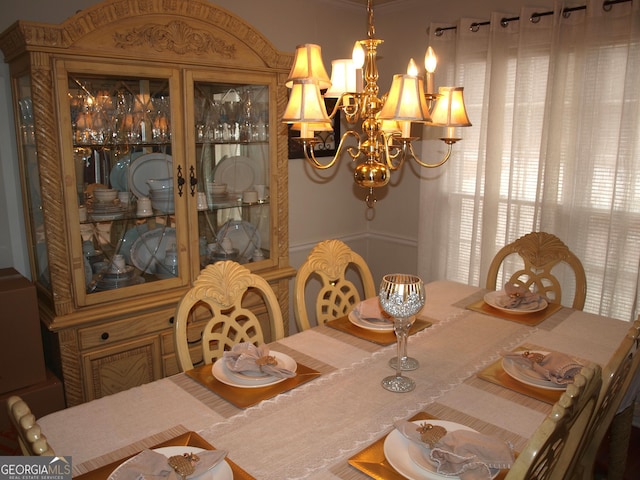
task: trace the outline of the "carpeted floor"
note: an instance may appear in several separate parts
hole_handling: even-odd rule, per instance
[[[633,426],[631,436],[625,471],[624,480],[635,480],[638,478],[640,470],[640,427],[634,427]],[[607,480],[608,457],[608,436],[603,442],[603,444],[599,452],[594,474],[594,479],[599,480]]]
[[[6,431],[0,431],[0,456],[12,456],[21,454],[18,444],[17,439],[17,435],[13,429],[9,426]]]

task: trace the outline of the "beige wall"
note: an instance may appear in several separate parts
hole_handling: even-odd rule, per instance
[[[407,168],[392,177],[392,186],[380,193],[374,219],[367,221],[362,189],[353,186],[349,161],[344,157],[337,169],[319,174],[299,159],[290,161],[290,250],[292,266],[298,266],[315,243],[326,238],[341,238],[365,257],[369,263],[377,283],[383,274],[392,271],[415,272],[417,261],[417,243],[419,171],[415,168]],[[318,43],[322,45],[325,64],[329,69],[331,59],[349,57],[354,42],[366,35],[365,7],[346,0],[216,0],[216,4],[237,14],[259,29],[279,50],[293,52],[299,43]],[[453,22],[461,16],[487,20],[492,9],[518,14],[518,7],[526,0],[448,0],[404,0],[375,7],[375,22],[378,37],[386,40],[379,50],[380,92],[388,90],[392,74],[404,71],[409,57],[422,58],[427,42],[426,28],[429,22]],[[28,275],[28,259],[24,245],[20,194],[17,188],[17,159],[12,120],[7,66],[3,63],[0,67],[0,168],[0,224],[10,226],[0,229],[0,267],[13,266],[24,274]],[[29,0],[13,1],[3,0],[0,32],[18,19],[59,23],[79,9],[98,3],[93,0]],[[549,8],[553,0],[531,0],[527,2]]]

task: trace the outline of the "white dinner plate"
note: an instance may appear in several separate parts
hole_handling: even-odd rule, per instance
[[[514,314],[524,314],[537,312],[543,310],[548,307],[548,302],[543,298],[537,303],[522,304],[515,308],[510,308],[506,307],[508,299],[508,296],[502,291],[488,292],[484,297],[484,302],[492,307],[507,313]]]
[[[221,382],[231,386],[243,388],[257,388],[277,384],[287,379],[268,375],[260,376],[245,374],[238,372],[233,372],[227,368],[224,358],[216,360],[212,367],[212,372],[214,377]],[[297,369],[297,364],[295,360],[286,354],[278,352],[270,351],[269,354],[275,357],[278,362],[278,366],[295,372]]]
[[[537,376],[534,371],[520,364],[515,360],[503,356],[502,363],[504,371],[510,376],[516,380],[527,385],[550,390],[566,390],[566,385],[561,385]],[[548,354],[550,352],[540,351],[531,351],[534,353],[540,353],[544,355]]]
[[[233,480],[233,473],[229,464],[223,459],[221,462],[211,469],[196,477],[187,477],[188,480]],[[197,454],[206,450],[202,448],[189,446],[170,446],[153,449],[152,451],[163,454],[168,458],[172,456],[179,455],[186,453],[193,453]],[[134,456],[132,458],[124,462],[113,471],[108,478],[108,480],[117,480],[117,471],[135,458]]]
[[[385,457],[394,469],[407,478],[411,480],[423,480],[427,479],[432,480],[452,480],[459,479],[459,476],[444,475],[436,472],[436,468],[429,458],[429,449],[426,447],[421,447],[408,439],[395,428],[385,439],[383,447]],[[466,426],[452,422],[432,419],[428,420],[420,420],[411,422],[417,425],[424,423],[442,426],[448,431],[465,430],[476,431]]]
[[[110,175],[110,180],[111,188],[126,192],[129,191],[128,181],[129,169],[132,160],[142,155],[142,152],[135,152],[131,154],[123,156],[120,160],[118,160],[111,170]]]
[[[252,256],[255,250],[261,248],[261,237],[255,226],[248,222],[236,220],[229,220],[223,225],[218,233],[217,237],[220,244],[226,237],[231,241],[233,248],[237,249],[241,257],[248,258]]]
[[[246,190],[256,183],[264,183],[262,180],[262,163],[261,161],[242,156],[231,156],[223,159],[216,166],[213,173],[215,183],[220,184],[226,184],[229,192],[236,193],[241,193]]]
[[[354,325],[358,327],[373,331],[381,332],[394,331],[394,322],[390,320],[391,321],[386,321],[381,319],[380,322],[376,321],[371,321],[361,317],[355,307],[348,315],[349,321]]]
[[[169,178],[173,176],[173,172],[172,157],[167,154],[157,152],[139,156],[132,161],[129,167],[128,184],[131,191],[139,198],[149,196],[149,186],[146,180],[153,179]]]
[[[175,228],[167,227],[159,227],[141,234],[139,238],[132,244],[130,251],[131,263],[144,273],[155,273],[156,264],[160,264],[165,257],[167,250],[176,244],[176,233]]]
[[[127,230],[120,240],[120,245],[118,253],[122,254],[125,258],[126,264],[132,264],[130,252],[133,245],[140,235],[147,232],[149,227],[147,223],[143,223],[135,226]]]

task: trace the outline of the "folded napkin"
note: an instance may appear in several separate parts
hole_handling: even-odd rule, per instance
[[[110,475],[109,480],[138,480],[151,479],[182,480],[182,477],[168,464],[168,459],[165,455],[148,449],[143,451],[123,464]],[[198,476],[213,468],[221,462],[226,456],[228,452],[221,450],[209,450],[196,453],[199,460],[194,464],[195,471],[185,478],[190,478]],[[184,446],[185,453],[189,453],[189,447]]]
[[[382,310],[378,297],[377,296],[365,300],[361,302],[355,307],[355,311],[361,319],[368,320],[373,322],[382,323],[393,322],[392,318]]]
[[[256,372],[265,374],[280,378],[288,378],[296,376],[296,372],[277,366],[277,361],[275,357],[269,355],[269,348],[265,345],[256,346],[248,342],[243,342],[233,346],[231,350],[224,352],[223,357],[227,368],[234,372]]]
[[[507,352],[502,357],[510,359],[519,365],[529,369],[543,380],[547,380],[560,385],[565,385],[573,382],[575,375],[580,372],[583,365],[564,353],[552,351],[546,354],[542,354],[534,352],[525,351],[523,352]]]
[[[502,300],[502,306],[505,308],[516,308],[520,306],[535,303],[539,303],[543,297],[539,294],[531,292],[524,286],[515,283],[507,282],[504,287],[505,296]]]
[[[424,441],[420,431],[420,425],[429,425],[427,420],[418,425],[408,421],[400,421],[395,424],[396,428],[407,438],[425,449],[429,449],[429,458],[437,473],[450,476],[457,475],[463,480],[482,480],[493,479],[501,469],[510,468],[514,460],[513,448],[511,444],[495,437],[468,430],[457,430],[450,432],[445,431],[444,435],[432,445]]]

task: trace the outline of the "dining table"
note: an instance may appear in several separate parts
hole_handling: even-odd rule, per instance
[[[121,462],[142,450],[172,443],[172,439],[196,438],[209,447],[228,451],[227,459],[237,467],[232,478],[279,479],[387,479],[412,477],[392,467],[405,460],[396,458],[389,464],[387,438],[397,421],[418,418],[437,419],[460,424],[511,443],[518,453],[550,412],[562,392],[516,381],[504,372],[502,360],[504,353],[525,349],[562,352],[584,364],[591,362],[606,365],[632,325],[628,322],[552,304],[541,312],[513,315],[485,304],[486,289],[442,279],[425,284],[426,303],[408,340],[408,354],[419,361],[419,369],[404,373],[417,383],[413,392],[395,393],[381,387],[381,380],[394,372],[388,361],[397,354],[396,343],[378,332],[360,328],[345,317],[271,342],[268,349],[292,357],[302,369],[297,372],[305,377],[276,393],[243,405],[233,400],[244,398],[241,388],[214,389],[191,372],[184,372],[44,416],[37,420],[57,455],[72,456],[73,476],[82,480],[106,479]]]

